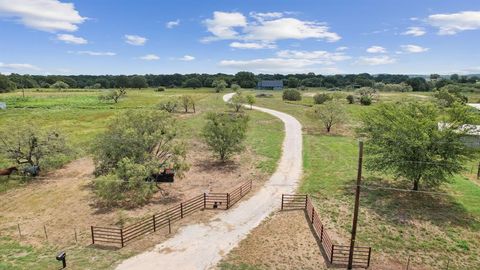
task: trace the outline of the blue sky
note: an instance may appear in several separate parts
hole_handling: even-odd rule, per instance
[[[314,1],[296,0],[190,0],[161,1],[145,0],[128,1],[124,0],[0,0],[0,72],[30,74],[114,74],[215,73],[219,72],[232,73],[243,70],[259,73],[293,73],[312,72],[324,74],[369,72],[378,73],[428,74],[433,73],[480,73],[480,4],[473,0],[401,0],[318,0]]]

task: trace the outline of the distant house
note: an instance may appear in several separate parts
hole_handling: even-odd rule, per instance
[[[6,109],[7,108],[6,103],[2,102],[0,102],[0,109]]]
[[[480,125],[478,125],[464,124],[458,128],[458,131],[464,133],[461,139],[463,143],[467,146],[471,148],[478,149],[480,149]],[[450,124],[442,122],[438,123],[439,124],[437,125],[440,130],[450,126]]]
[[[283,88],[283,81],[281,80],[264,80],[257,83],[257,89],[272,90],[282,90]]]

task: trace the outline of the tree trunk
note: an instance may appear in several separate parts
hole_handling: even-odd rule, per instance
[[[411,190],[418,191],[419,187],[419,180],[421,179],[415,179],[414,182],[413,189]]]
[[[327,133],[330,133],[331,127],[332,126],[327,126],[326,129],[327,129]]]

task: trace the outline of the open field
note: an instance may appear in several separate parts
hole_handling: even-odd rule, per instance
[[[58,128],[65,133],[74,151],[60,170],[54,169],[35,180],[21,182],[15,177],[2,180],[0,227],[0,269],[56,269],[58,265],[54,258],[57,251],[66,249],[71,269],[104,269],[114,267],[117,262],[149,248],[168,238],[167,232],[157,232],[132,243],[120,250],[102,249],[90,247],[89,225],[116,225],[133,222],[205,191],[223,191],[228,190],[246,180],[254,180],[254,192],[275,169],[279,157],[283,136],[283,126],[280,121],[264,113],[247,111],[251,120],[247,134],[247,150],[227,164],[220,164],[213,158],[200,137],[205,120],[204,116],[209,111],[224,111],[228,109],[222,99],[222,94],[214,94],[211,89],[184,90],[170,89],[165,92],[155,92],[151,89],[139,90],[129,90],[127,96],[117,104],[106,104],[98,100],[99,91],[51,92],[25,92],[25,98],[18,92],[0,95],[0,100],[6,100],[9,107],[6,111],[0,111],[1,123],[0,128],[11,128],[18,122],[31,121],[46,127]],[[157,111],[156,105],[161,101],[177,97],[184,94],[193,95],[197,101],[197,113],[175,113],[182,128],[182,137],[188,141],[188,161],[191,167],[185,177],[165,186],[166,197],[157,193],[149,204],[135,209],[105,209],[97,206],[92,194],[93,164],[88,156],[91,140],[103,130],[111,117],[117,113],[128,109],[145,108]],[[173,234],[182,225],[207,221],[216,211],[203,211],[173,225]],[[17,224],[20,224],[22,237],[19,238]],[[48,234],[48,242],[45,238],[44,224]],[[75,244],[75,230],[78,235],[78,244]],[[7,166],[8,162],[3,160],[0,167]]]
[[[478,240],[480,236],[480,187],[474,176],[478,160],[466,164],[466,172],[453,178],[451,183],[445,185],[431,193],[412,193],[393,189],[410,189],[410,185],[406,183],[393,182],[389,176],[379,175],[366,171],[361,200],[361,211],[357,236],[359,245],[371,245],[373,249],[373,269],[404,269],[408,256],[412,255],[410,269],[444,269],[450,259],[449,269],[479,269],[480,261],[480,244]],[[314,102],[309,96],[298,102],[282,102],[280,92],[274,92],[274,98],[257,98],[258,105],[289,113],[301,121],[304,128],[304,176],[299,192],[308,194],[314,198],[317,208],[333,239],[338,243],[347,244],[349,240],[354,196],[354,185],[357,171],[357,141],[353,130],[358,124],[358,116],[364,111],[373,108],[375,104],[369,107],[348,104],[347,109],[350,116],[349,123],[333,130],[333,135],[326,135],[321,126],[306,117],[305,110]],[[256,263],[248,259],[238,258],[237,254],[242,254],[255,247],[250,238],[241,243],[239,247],[230,254],[223,264],[231,267],[243,265],[243,270]],[[429,93],[381,93],[380,102],[393,102],[407,99],[430,100]],[[272,227],[282,225],[283,220],[275,215],[270,222]],[[266,261],[276,260],[282,256],[273,251],[268,258],[263,254]],[[421,98],[412,95],[427,96]],[[262,234],[254,237],[266,237]]]

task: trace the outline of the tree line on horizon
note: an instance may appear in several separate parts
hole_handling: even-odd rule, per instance
[[[394,74],[386,74],[372,75],[367,73],[338,75],[324,75],[312,73],[296,74],[258,74],[242,71],[234,75],[221,73],[213,74],[164,74],[156,75],[152,74],[140,75],[22,75],[13,73],[9,75],[0,75],[0,92],[6,92],[18,89],[41,88],[70,88],[93,89],[126,88],[135,88],[139,89],[151,87],[188,88],[214,87],[214,81],[224,80],[229,88],[234,83],[243,88],[255,88],[259,80],[282,80],[287,88],[307,87],[321,87],[329,89],[352,87],[350,88],[373,87],[376,83],[391,84],[406,84],[412,87],[413,91],[429,91],[440,88],[448,84],[457,83],[474,84],[480,80],[479,76],[462,76],[455,74],[446,77],[435,74],[431,74],[428,81],[424,76],[414,76]]]

